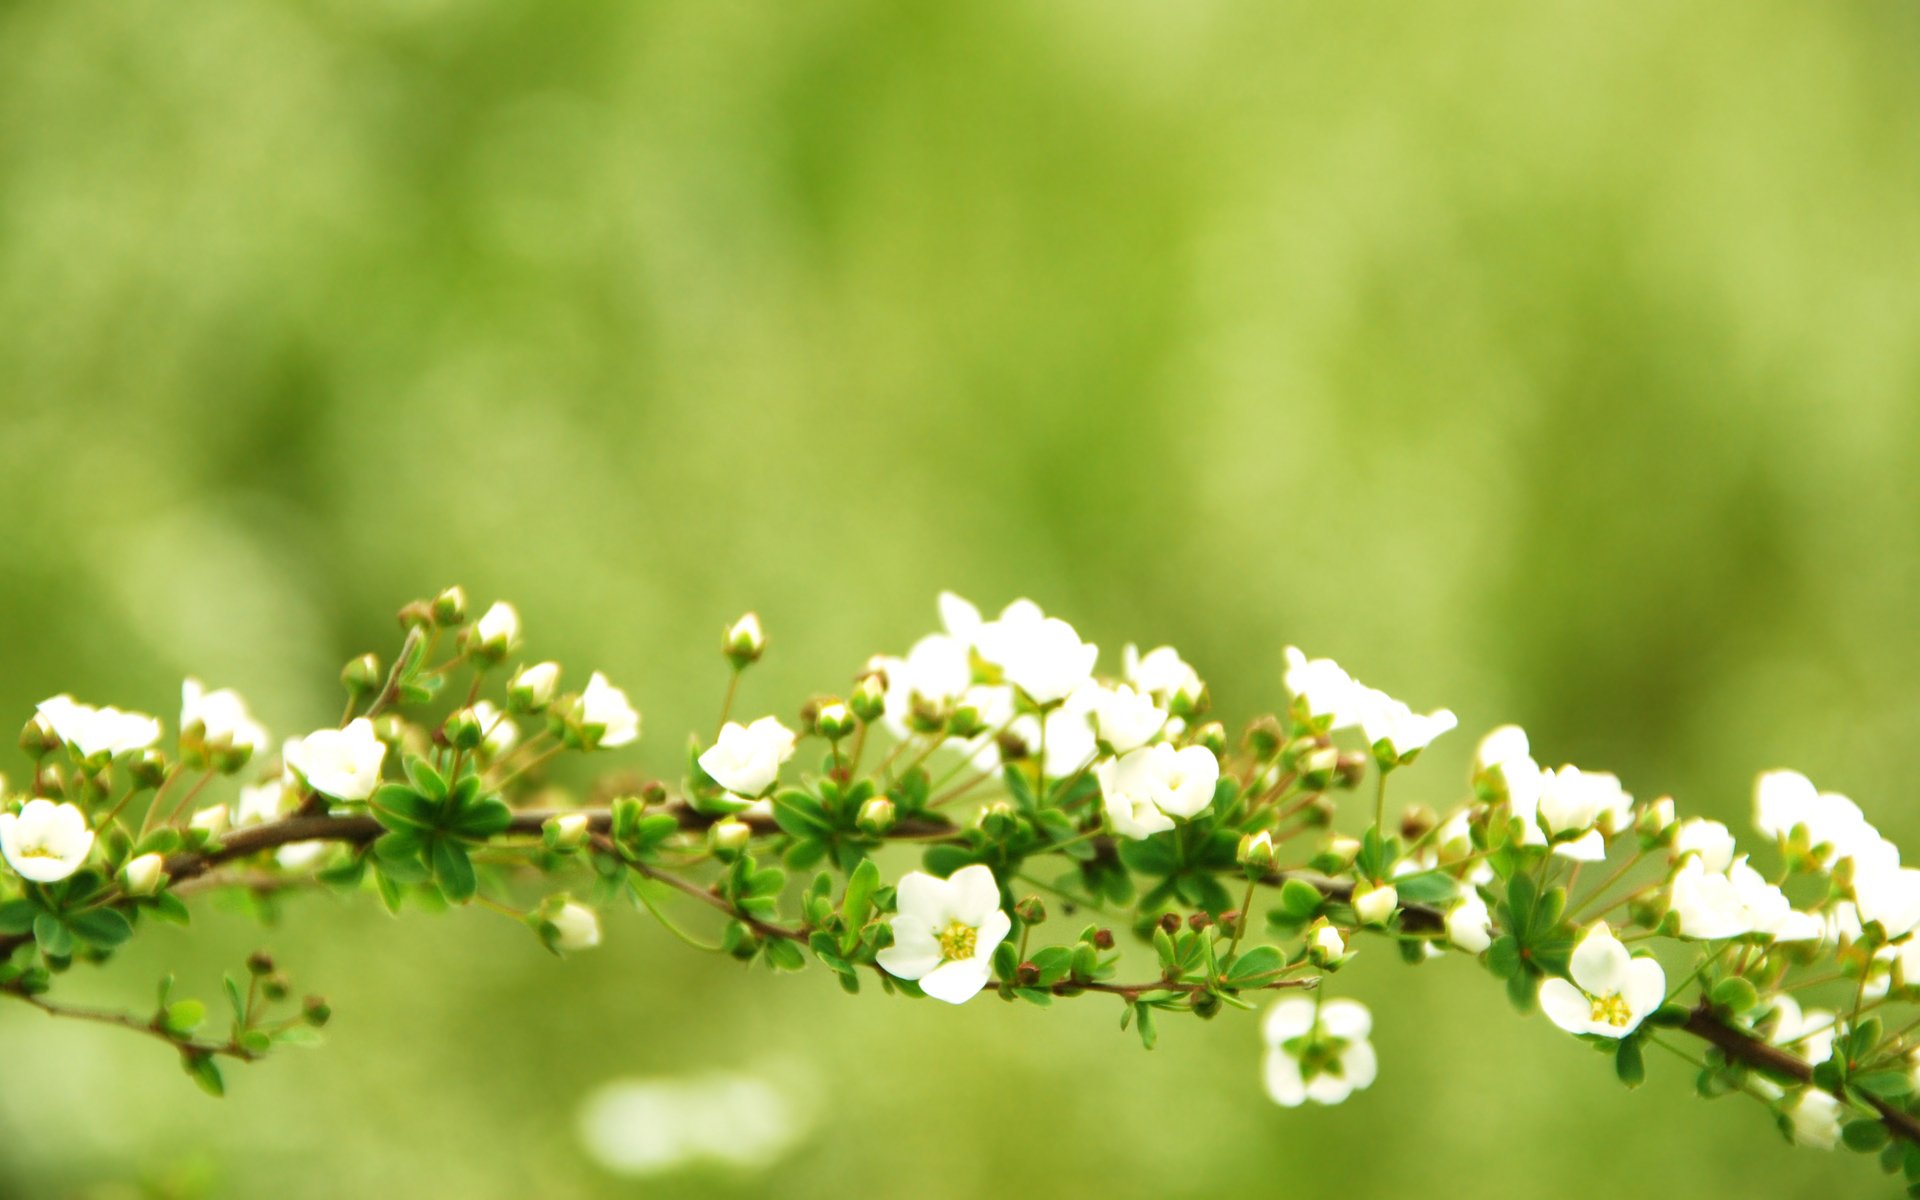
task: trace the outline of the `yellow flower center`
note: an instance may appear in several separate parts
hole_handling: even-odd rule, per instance
[[[949,962],[969,960],[974,956],[977,943],[977,930],[955,919],[947,927],[936,934],[936,940],[939,946],[943,961]]]
[[[1624,1029],[1631,1023],[1632,1015],[1627,1001],[1618,993],[1611,993],[1604,997],[1591,997],[1591,1020]]]

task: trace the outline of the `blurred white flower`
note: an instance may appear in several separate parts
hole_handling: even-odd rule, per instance
[[[601,939],[601,930],[598,916],[593,909],[570,900],[561,905],[546,918],[554,927],[553,944],[562,951],[578,951],[598,946]]]
[[[1369,1040],[1372,1019],[1365,1005],[1345,998],[1320,1002],[1304,997],[1289,997],[1276,1002],[1264,1017],[1262,1029],[1267,1048],[1264,1077],[1270,1097],[1281,1106],[1296,1107],[1307,1101],[1325,1105],[1339,1104],[1356,1091],[1370,1086],[1377,1074],[1377,1058]]]
[[[777,781],[781,766],[793,755],[796,735],[770,715],[745,726],[730,721],[723,727],[715,744],[704,751],[698,760],[702,769],[728,791],[747,798],[759,796]]]
[[[519,641],[521,630],[520,618],[515,608],[506,601],[497,601],[478,619],[473,628],[473,634],[481,649],[496,659],[505,655]]]
[[[961,868],[945,880],[920,871],[908,872],[896,886],[897,910],[890,923],[895,941],[876,955],[877,964],[896,977],[917,982],[926,995],[956,1005],[974,997],[990,981],[992,952],[1011,930],[1011,920],[1000,907],[1000,889],[989,867],[977,864]]]
[[[1835,1034],[1835,1017],[1832,1012],[1816,1009],[1803,1011],[1793,998],[1783,993],[1772,997],[1773,1013],[1767,1025],[1767,1039],[1771,1044],[1790,1051],[1811,1064],[1821,1063],[1831,1057]]]
[[[243,698],[233,688],[207,692],[199,679],[189,678],[183,681],[180,738],[183,749],[224,759],[223,769],[234,770],[268,744],[270,735],[266,729],[251,717]]]
[[[1839,793],[1819,792],[1806,776],[1788,769],[1761,773],[1755,784],[1755,826],[1760,832],[1780,840],[1788,840],[1796,829],[1804,830],[1809,847],[1818,850],[1821,863],[1829,865],[1843,858],[1868,859],[1880,865],[1898,864],[1898,852],[1868,823],[1858,805]]]
[[[96,707],[76,702],[70,695],[62,694],[41,702],[36,709],[57,738],[85,759],[117,755],[152,746],[160,737],[162,729],[159,719],[137,712],[123,711],[110,706]]]
[[[0,813],[0,854],[21,878],[38,883],[56,882],[72,876],[85,861],[94,843],[94,836],[81,809],[72,804],[37,797],[27,801],[19,813]]]
[[[1476,954],[1486,950],[1491,945],[1491,914],[1484,900],[1476,889],[1468,888],[1463,899],[1448,911],[1446,919],[1448,938],[1453,945],[1467,952]]]
[[[130,896],[148,896],[154,894],[167,878],[164,868],[164,857],[158,853],[150,852],[132,858],[122,867],[121,880],[123,890]]]
[[[1099,739],[1107,743],[1115,753],[1123,755],[1152,741],[1166,725],[1169,713],[1157,704],[1151,693],[1122,684],[1110,689],[1094,686],[1092,704],[1094,729]]]
[[[291,811],[296,797],[283,779],[271,779],[259,785],[242,787],[235,802],[233,824],[241,827],[277,820]]]
[[[1283,652],[1287,665],[1284,675],[1285,685],[1309,719],[1318,729],[1327,730],[1357,726],[1368,710],[1367,691],[1331,659],[1309,659],[1297,647],[1287,646]]]
[[[315,791],[337,800],[352,802],[366,800],[379,785],[387,748],[375,734],[372,722],[363,716],[352,721],[343,729],[325,729],[288,742],[283,752],[287,765]]]
[[[1102,791],[1104,810],[1113,829],[1125,837],[1142,838],[1174,828],[1174,818],[1193,818],[1211,804],[1219,775],[1219,762],[1207,748],[1195,745],[1179,749],[1165,743],[1139,748],[1120,758],[1103,760],[1094,769]]]
[[[595,671],[590,677],[588,685],[577,701],[576,716],[590,748],[612,749],[632,743],[640,737],[640,716],[629,702],[625,692],[611,684],[601,672]]]
[[[1397,908],[1399,901],[1397,889],[1391,884],[1372,885],[1363,883],[1356,886],[1352,896],[1352,907],[1358,920],[1365,925],[1384,925]]]
[[[808,1106],[796,1103],[769,1079],[744,1074],[716,1073],[685,1079],[623,1079],[606,1084],[587,1097],[580,1110],[579,1133],[588,1155],[607,1171],[630,1177],[652,1176],[707,1164],[717,1164],[737,1170],[768,1168],[791,1151],[807,1133],[810,1123]]]
[[[1195,668],[1185,662],[1172,646],[1160,646],[1142,656],[1134,645],[1128,644],[1123,651],[1123,675],[1136,688],[1167,704],[1183,701],[1190,705],[1197,702],[1206,688]]]
[[[1571,1033],[1611,1038],[1625,1037],[1664,1001],[1666,975],[1658,963],[1650,958],[1634,958],[1612,934],[1606,922],[1596,922],[1572,951],[1569,971],[1573,981],[1552,977],[1543,982],[1538,995],[1542,1010],[1554,1024]]]
[[[509,700],[517,709],[530,712],[544,709],[550,704],[557,690],[560,673],[560,666],[551,660],[520,668],[511,678],[508,685]]]
[[[486,758],[496,760],[510,752],[519,740],[519,729],[511,719],[497,707],[483,698],[471,706],[470,712],[477,726],[482,732],[481,751]]]
[[[1809,1087],[1802,1090],[1797,1099],[1784,1109],[1792,1139],[1795,1144],[1830,1150],[1837,1144],[1840,1131],[1840,1105],[1835,1097],[1817,1088]]]
[[[1877,922],[1890,940],[1900,939],[1920,926],[1920,869],[1857,863],[1851,888],[1859,918],[1863,922]]]
[[[1671,857],[1677,861],[1689,855],[1695,855],[1708,872],[1725,872],[1730,868],[1736,853],[1736,844],[1733,836],[1724,823],[1712,820],[1693,818],[1680,822],[1672,842]]]
[[[1021,600],[1009,605],[999,618],[978,628],[974,643],[982,659],[1000,668],[1006,680],[1042,706],[1058,703],[1090,679],[1098,653],[1097,646],[1082,641],[1073,627],[1062,619],[1045,616],[1033,602]]]

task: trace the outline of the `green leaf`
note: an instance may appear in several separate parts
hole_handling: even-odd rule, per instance
[[[814,837],[833,831],[834,826],[817,801],[806,792],[796,789],[787,789],[776,793],[772,799],[773,814],[776,824],[784,831],[797,837]]]
[[[225,1093],[224,1082],[219,1066],[210,1054],[190,1054],[183,1056],[183,1067],[202,1090],[215,1097],[223,1097]]]
[[[1290,878],[1282,885],[1279,898],[1279,908],[1289,918],[1297,922],[1306,922],[1318,914],[1324,899],[1320,889],[1302,879]]]
[[[1507,902],[1510,918],[1508,925],[1510,929],[1523,931],[1532,929],[1532,919],[1536,898],[1536,889],[1533,880],[1524,874],[1516,874],[1509,880]]]
[[[1636,1088],[1644,1082],[1645,1076],[1644,1058],[1641,1040],[1637,1037],[1624,1037],[1619,1040],[1615,1055],[1615,1065],[1618,1078],[1629,1088]]]
[[[1742,976],[1730,976],[1719,981],[1712,989],[1710,999],[1714,1006],[1736,1015],[1748,1012],[1759,1003],[1759,994],[1754,984]]]
[[[1026,773],[1017,765],[1008,764],[1003,773],[1003,780],[1006,791],[1018,807],[1027,810],[1032,810],[1040,806]]]
[[[1261,945],[1253,948],[1237,956],[1225,972],[1228,987],[1238,987],[1261,981],[1277,972],[1285,966],[1285,959],[1280,950],[1273,946]]]
[[[477,879],[470,859],[464,847],[449,839],[442,838],[434,842],[432,853],[433,874],[448,900],[457,903],[464,902],[472,897],[477,887]]]
[[[1443,903],[1453,899],[1458,889],[1456,883],[1450,876],[1438,871],[1426,871],[1408,874],[1392,880],[1402,903],[1428,905]]]
[[[98,908],[74,914],[67,920],[72,933],[84,941],[101,948],[115,948],[132,937],[134,929],[127,917],[117,910],[109,908]]]
[[[856,868],[849,877],[841,905],[841,914],[849,930],[856,931],[865,925],[872,909],[872,897],[880,882],[880,874],[877,865],[870,859],[866,859]]]
[[[513,815],[508,806],[496,797],[488,796],[476,800],[462,808],[454,815],[448,826],[451,831],[472,840],[483,840],[503,832],[512,824]]]
[[[197,1029],[205,1018],[205,1005],[197,999],[188,998],[172,1002],[164,1011],[161,1022],[166,1031],[178,1037],[187,1037]]]
[[[387,784],[376,790],[369,801],[373,815],[384,827],[397,830],[410,828],[425,829],[434,827],[438,821],[437,807],[411,788],[397,784]]]
[[[179,925],[188,925],[192,916],[184,901],[169,891],[163,891],[152,897],[149,902],[149,910],[157,917]]]
[[[783,937],[768,937],[763,944],[764,954],[769,964],[777,969],[796,971],[803,969],[805,965],[805,956],[797,944]]]
[[[1852,1087],[1861,1092],[1884,1099],[1896,1099],[1911,1094],[1914,1089],[1914,1079],[1909,1072],[1894,1070],[1882,1070],[1855,1075],[1849,1081]]]
[[[73,939],[68,926],[51,913],[41,912],[33,920],[33,934],[42,952],[50,958],[66,958],[71,956],[73,951]]]
[[[40,910],[33,902],[23,898],[17,898],[0,904],[0,934],[11,936],[23,935],[33,928],[36,917]]]
[[[1888,1144],[1890,1135],[1885,1125],[1876,1118],[1863,1118],[1849,1122],[1842,1130],[1842,1140],[1849,1149],[1862,1153],[1876,1153]]]
[[[404,771],[417,792],[426,799],[437,802],[446,799],[449,793],[449,786],[443,775],[424,758],[410,755],[403,759]]]
[[[1063,946],[1049,946],[1036,951],[1030,960],[1038,970],[1038,986],[1049,987],[1067,977],[1071,969],[1074,955],[1073,949]]]
[[[1157,1041],[1157,1037],[1152,1010],[1145,1002],[1136,1001],[1134,1007],[1138,1032],[1144,1048],[1152,1051]]]

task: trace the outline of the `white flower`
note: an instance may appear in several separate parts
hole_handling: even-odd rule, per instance
[[[578,698],[576,714],[590,747],[604,749],[616,748],[632,743],[639,738],[640,717],[630,704],[624,691],[612,685],[601,672],[596,671],[591,676],[587,687]]]
[[[1891,852],[1891,862],[1898,863],[1898,852],[1880,837],[1854,802],[1839,793],[1820,793],[1804,775],[1788,770],[1773,770],[1758,776],[1755,789],[1755,824],[1760,832],[1784,841],[1798,829],[1805,830],[1809,846],[1821,851],[1820,861],[1828,866],[1838,859],[1859,857],[1882,860]]]
[[[475,723],[482,732],[481,750],[486,757],[497,760],[512,750],[519,740],[519,728],[499,709],[487,700],[478,700],[469,710]]]
[[[1670,886],[1670,906],[1678,919],[1680,936],[1699,939],[1719,939],[1741,936],[1751,931],[1750,916],[1731,879],[1722,872],[1708,870],[1699,857],[1688,857],[1676,872]]]
[[[1001,669],[1006,680],[1042,706],[1058,703],[1090,679],[1098,653],[1096,645],[1083,642],[1070,624],[1058,618],[1047,617],[1030,601],[1015,601],[994,621],[980,626],[974,644],[983,659]]]
[[[496,658],[502,656],[519,641],[521,630],[520,619],[514,607],[505,601],[496,601],[476,622],[473,630],[474,636],[482,649]]]
[[[1449,940],[1458,948],[1474,954],[1487,950],[1491,943],[1491,917],[1487,904],[1476,889],[1468,889],[1463,899],[1447,912],[1446,925]]]
[[[1835,1097],[1818,1088],[1808,1087],[1801,1092],[1797,1100],[1785,1109],[1792,1138],[1795,1144],[1830,1150],[1836,1145],[1840,1133],[1839,1103]]]
[[[1878,922],[1889,940],[1897,940],[1920,926],[1920,869],[1857,863],[1853,879],[1852,890],[1859,918],[1863,922]]]
[[[354,720],[343,729],[319,731],[288,742],[283,752],[288,765],[315,791],[340,801],[365,801],[379,785],[387,747],[376,737],[371,720],[363,717]]]
[[[1634,958],[1613,935],[1605,922],[1597,922],[1573,950],[1570,962],[1572,982],[1554,977],[1542,982],[1539,994],[1540,1006],[1553,1023],[1570,1033],[1612,1038],[1625,1037],[1664,1001],[1666,975],[1658,963],[1650,958]]]
[[[1810,1064],[1819,1064],[1831,1057],[1835,1034],[1835,1018],[1832,1012],[1816,1009],[1803,1011],[1792,997],[1782,994],[1772,998],[1774,1013],[1767,1039],[1771,1044],[1794,1052]]]
[[[301,871],[312,867],[327,855],[335,843],[323,840],[308,840],[280,846],[275,852],[275,861],[281,868],[292,871]]]
[[[1351,903],[1357,918],[1365,925],[1382,925],[1389,919],[1398,906],[1398,892],[1394,886],[1387,884],[1369,886],[1362,884],[1355,888]]]
[[[508,683],[508,695],[515,707],[524,711],[540,711],[550,704],[556,692],[560,675],[560,666],[555,662],[547,661],[520,668]]]
[[[1749,924],[1754,932],[1765,934],[1776,941],[1814,940],[1820,937],[1824,929],[1821,919],[1811,914],[1795,911],[1789,899],[1780,888],[1766,881],[1743,856],[1733,862],[1728,873],[1740,901],[1747,911]]]
[[[146,896],[154,894],[166,880],[163,856],[155,852],[150,852],[135,857],[127,862],[121,872],[122,889],[130,896]]]
[[[1030,713],[1013,720],[1007,731],[1024,744],[1029,755],[1042,755],[1042,771],[1048,779],[1059,779],[1076,773],[1094,759],[1098,752],[1094,727],[1094,706],[1101,689],[1094,683],[1077,690],[1044,715],[1044,738],[1041,734],[1042,719]],[[1007,703],[1012,704],[1012,689],[1002,688]]]
[[[282,779],[274,779],[256,786],[242,786],[235,804],[233,823],[237,826],[246,826],[276,820],[289,813],[297,796]]]
[[[41,702],[36,709],[57,738],[85,759],[117,755],[152,746],[161,736],[161,724],[156,718],[136,712],[126,712],[110,706],[96,707],[76,702],[70,695],[63,694]]]
[[[1525,731],[1514,725],[1505,725],[1490,731],[1477,746],[1472,782],[1492,801],[1506,801],[1511,817],[1520,821],[1522,844],[1543,845],[1547,839],[1538,822],[1538,805],[1545,774],[1531,756],[1529,741]]]
[[[1270,1097],[1281,1106],[1296,1107],[1307,1101],[1325,1105],[1338,1104],[1373,1082],[1377,1074],[1377,1058],[1368,1038],[1371,1026],[1370,1012],[1356,1000],[1338,999],[1320,1003],[1304,997],[1290,997],[1276,1002],[1263,1019],[1263,1035],[1268,1048],[1265,1063],[1265,1081]]]
[[[1336,966],[1342,963],[1349,957],[1347,941],[1339,929],[1322,918],[1315,922],[1306,940],[1310,957],[1317,964],[1323,966]]]
[[[1169,704],[1180,702],[1189,706],[1197,703],[1206,686],[1193,667],[1186,663],[1172,646],[1157,647],[1142,656],[1134,645],[1128,644],[1123,651],[1123,673],[1125,678],[1139,690]]]
[[[875,956],[879,965],[894,977],[916,981],[927,996],[957,1005],[975,996],[990,981],[992,952],[1011,930],[1011,920],[1000,908],[1000,890],[990,868],[978,864],[961,868],[944,880],[919,871],[907,873],[897,885],[897,912],[890,922],[894,942]]]
[[[1115,832],[1137,839],[1174,828],[1174,817],[1191,818],[1210,806],[1219,776],[1219,762],[1206,747],[1194,746],[1178,749],[1164,743],[1137,749],[1120,758],[1102,761],[1094,770],[1101,787],[1106,815]]]
[[[1125,754],[1150,742],[1166,724],[1169,714],[1156,703],[1152,694],[1123,685],[1110,689],[1094,688],[1092,706],[1094,727],[1099,739],[1107,743],[1116,754]]]
[[[1457,719],[1450,710],[1441,709],[1429,714],[1416,713],[1406,704],[1378,691],[1362,689],[1360,722],[1363,734],[1379,760],[1390,765],[1407,764],[1438,737],[1456,727]]]
[[[738,795],[750,798],[762,794],[778,779],[780,768],[793,754],[796,735],[771,716],[766,716],[746,726],[730,721],[723,727],[715,744],[702,753],[698,760],[702,769],[724,788]]]
[[[1610,836],[1631,822],[1632,797],[1624,791],[1617,777],[1608,772],[1587,772],[1567,764],[1557,770],[1543,773],[1538,804],[1538,819],[1547,834],[1555,838],[1595,828]]]
[[[199,680],[188,677],[183,683],[180,728],[182,746],[192,751],[226,757],[231,769],[237,769],[253,754],[269,744],[269,732],[251,717],[243,698],[233,688],[207,692]]]
[[[38,798],[27,801],[19,813],[0,813],[0,853],[21,877],[32,882],[47,883],[63,880],[75,873],[85,861],[94,843],[94,836],[81,809],[72,804]]]
[[[574,901],[566,901],[547,918],[554,928],[553,943],[556,948],[565,951],[575,951],[593,948],[601,942],[601,930],[596,911]]]
[[[1735,839],[1722,822],[1695,818],[1681,822],[1675,833],[1672,845],[1672,856],[1676,861],[1690,855],[1695,855],[1707,871],[1724,872],[1731,867],[1736,851]]]
[[[1297,648],[1289,646],[1283,651],[1287,665],[1284,677],[1285,685],[1303,708],[1309,720],[1323,731],[1357,726],[1369,707],[1366,690],[1331,659],[1309,659]]]

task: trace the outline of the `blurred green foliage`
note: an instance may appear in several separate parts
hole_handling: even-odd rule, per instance
[[[1920,339],[1920,14],[1909,4],[1335,5],[1094,0],[950,5],[311,0],[259,3],[0,3],[0,713],[60,690],[171,714],[181,673],[242,688],[282,733],[332,720],[338,662],[392,641],[395,605],[451,581],[520,603],[534,651],[609,672],[648,714],[640,767],[670,773],[721,692],[720,624],[757,606],[775,638],[744,707],[784,712],[931,626],[941,586],[993,605],[1029,593],[1103,644],[1175,642],[1207,673],[1228,716],[1279,703],[1279,647],[1296,641],[1419,705],[1452,704],[1467,727],[1407,781],[1447,802],[1479,728],[1520,720],[1544,759],[1597,766],[1744,827],[1752,774],[1788,762],[1859,798],[1887,833],[1916,845],[1909,756],[1920,726]],[[1038,1011],[843,998],[824,971],[775,980],[691,953],[634,914],[615,914],[603,950],[557,965],[522,931],[481,911],[410,921],[316,897],[267,935],[230,915],[151,939],[94,992],[136,1002],[169,962],[200,990],[262,940],[337,1009],[328,1048],[238,1073],[226,1103],[208,1101],[149,1043],[0,1013],[0,1193],[271,1196],[760,1195],[770,1177],[706,1168],[635,1185],[589,1163],[573,1131],[581,1096],[613,1076],[742,1069],[793,1079],[818,1124],[777,1178],[778,1195],[1409,1195],[1435,1187],[1497,1198],[1664,1192],[1819,1197],[1874,1186],[1866,1164],[1785,1147],[1758,1110],[1692,1100],[1685,1065],[1657,1058],[1639,1094],[1457,957],[1410,972],[1375,947],[1337,985],[1376,1004],[1381,1082],[1340,1110],[1281,1112],[1262,1098],[1253,1021],[1170,1025],[1147,1055],[1092,1003]]]

